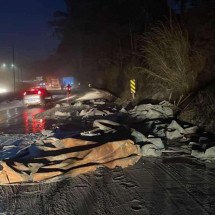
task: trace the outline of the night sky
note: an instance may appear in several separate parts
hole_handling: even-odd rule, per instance
[[[4,62],[8,63],[12,61],[12,48],[14,43],[15,51],[15,55],[16,61],[31,60],[38,60],[46,57],[50,54],[54,52],[59,42],[57,39],[52,37],[53,29],[48,26],[48,22],[52,19],[53,12],[57,10],[65,10],[64,0],[1,0],[0,13],[0,63]]]

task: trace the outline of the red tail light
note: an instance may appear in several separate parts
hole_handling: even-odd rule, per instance
[[[25,97],[26,93],[25,91],[23,95],[24,95]]]
[[[39,89],[38,94],[39,95],[43,94],[42,93]]]

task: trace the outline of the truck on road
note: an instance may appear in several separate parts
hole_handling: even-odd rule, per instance
[[[46,81],[47,85],[46,83],[46,89],[49,90],[61,90],[61,86],[60,79],[55,77],[48,77],[46,78],[47,82]]]

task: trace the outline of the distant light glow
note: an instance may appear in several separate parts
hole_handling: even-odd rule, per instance
[[[0,88],[0,93],[6,93],[7,91],[8,90],[4,88]]]

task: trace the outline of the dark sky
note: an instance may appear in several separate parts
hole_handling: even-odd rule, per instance
[[[52,15],[55,10],[65,10],[65,5],[63,0],[0,0],[0,65],[4,61],[10,63],[12,58],[12,48],[14,43],[15,49],[15,57],[17,61],[25,59],[26,60],[37,60],[46,57],[53,52],[59,42],[56,38],[51,37],[53,29],[48,26],[48,21],[52,20]]]

